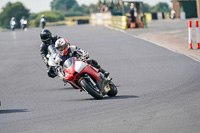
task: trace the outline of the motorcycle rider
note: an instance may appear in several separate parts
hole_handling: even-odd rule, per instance
[[[13,20],[16,24],[16,20],[15,17],[12,17],[10,21],[10,24],[12,24]]]
[[[93,59],[89,59],[88,60],[89,56],[89,53],[81,49],[74,45],[70,45],[70,44],[67,40],[63,38],[59,38],[55,43],[55,47],[57,51],[60,55],[56,60],[57,63],[60,63],[61,67],[63,65],[64,61],[71,57],[77,57],[79,59],[84,60],[82,59],[88,59],[86,62],[99,70],[99,72],[102,72],[106,78],[107,77],[109,76],[109,72],[107,72],[103,69],[100,66],[97,61]]]
[[[10,26],[13,31],[15,29],[16,21],[15,17],[12,17],[10,21]]]
[[[22,30],[26,30],[27,26],[27,19],[23,16],[20,20],[21,28]]]
[[[48,53],[48,46],[52,44],[54,45],[57,39],[62,38],[58,36],[52,36],[52,35],[51,31],[47,29],[43,29],[40,33],[40,37],[42,42],[40,46],[40,53],[42,57],[43,62],[46,64],[47,68],[47,73],[49,77],[53,78],[57,76],[54,72],[52,68],[52,66],[51,68],[48,64],[48,58],[46,57]]]
[[[46,24],[46,19],[44,15],[42,14],[41,16],[40,23],[42,27],[42,29],[44,29]]]
[[[21,28],[22,28],[24,23],[25,17],[23,16],[20,20]]]
[[[170,15],[171,19],[175,19],[175,10],[173,8],[171,11],[171,17]]]

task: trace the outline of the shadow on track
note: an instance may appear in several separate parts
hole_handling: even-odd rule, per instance
[[[14,113],[19,113],[28,112],[28,110],[26,109],[9,109],[5,110],[0,110],[0,114]]]
[[[119,95],[118,97],[118,95],[114,97],[106,97],[102,100],[106,99],[105,100],[109,99],[107,100],[112,99],[126,99],[135,98],[139,98],[139,96],[131,95]]]
[[[118,95],[114,97],[105,97],[102,99],[99,100],[107,100],[120,99],[126,99],[135,98],[139,98],[139,96],[129,95]],[[84,99],[87,100],[98,100],[94,98],[90,98],[88,99]]]
[[[64,91],[69,90],[77,90],[72,87],[64,87],[62,88],[54,88],[49,90],[53,91],[58,90],[63,91],[66,90]]]
[[[120,96],[110,97],[107,96],[102,99],[98,100],[94,98],[90,97],[92,98],[80,99],[76,98],[78,99],[71,99],[66,101],[69,102],[81,102],[79,101],[83,102],[86,101],[84,102],[89,101],[93,101],[94,99],[94,101],[109,100],[114,100],[115,98],[115,100],[119,99],[117,100],[122,99],[128,99],[135,98],[139,98],[139,96],[129,95],[118,95]]]

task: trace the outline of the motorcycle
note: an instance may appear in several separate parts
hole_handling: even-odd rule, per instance
[[[78,89],[82,92],[86,92],[96,99],[102,99],[106,94],[110,97],[112,97],[116,96],[118,92],[117,88],[112,81],[112,78],[108,77],[106,77],[100,72],[95,68],[86,62],[88,60],[75,57],[72,57],[63,62],[63,66],[60,66],[60,62],[61,60],[57,53],[56,54],[55,47],[51,44],[48,48],[49,55],[48,58],[49,58],[48,62],[49,66],[53,67],[53,69],[55,73],[65,84],[69,83],[73,88]]]
[[[81,92],[86,92],[96,99],[101,99],[106,95],[110,96],[108,97],[113,97],[117,95],[118,91],[117,88],[112,81],[112,79],[108,77],[104,77],[104,75],[95,68],[86,62],[88,60],[86,59],[82,60],[75,57],[71,57],[65,61],[63,65],[64,79],[68,82],[79,88]]]

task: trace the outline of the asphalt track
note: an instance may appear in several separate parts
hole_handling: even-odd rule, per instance
[[[117,96],[113,98],[106,97],[102,100],[96,100],[86,93],[82,93],[77,90],[73,89],[70,85],[64,86],[62,82],[57,79],[47,78],[45,66],[41,60],[39,49],[40,41],[39,36],[40,28],[30,29],[25,32],[19,30],[13,31],[0,32],[0,99],[1,103],[0,110],[0,132],[3,133],[66,133],[101,133],[105,132],[112,133],[199,133],[200,129],[200,63],[188,57],[168,50],[151,43],[134,37],[124,33],[99,26],[95,27],[90,25],[84,25],[69,27],[64,26],[58,27],[48,27],[52,32],[68,39],[70,42],[89,52],[91,58],[96,59],[103,68],[110,72],[114,82],[117,86],[119,91]]]

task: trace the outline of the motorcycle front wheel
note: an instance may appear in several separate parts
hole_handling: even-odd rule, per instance
[[[106,94],[111,97],[112,97],[116,96],[118,92],[117,88],[112,81],[111,81],[109,85],[110,85],[110,91]]]
[[[103,97],[103,93],[102,95],[101,91],[96,91],[99,89],[92,87],[94,86],[90,84],[92,83],[88,83],[90,82],[85,79],[82,79],[80,82],[81,86],[92,96],[96,99],[102,99]]]

